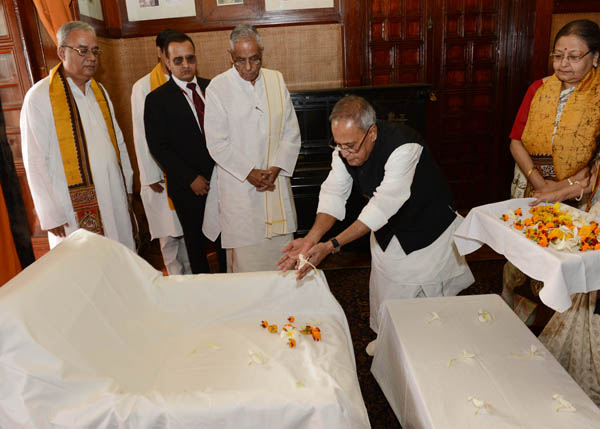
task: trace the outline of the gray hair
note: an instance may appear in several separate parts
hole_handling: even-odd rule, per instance
[[[358,128],[366,132],[376,121],[376,114],[374,109],[364,98],[353,95],[349,95],[339,100],[334,106],[329,118],[330,121],[339,120],[349,120]]]
[[[95,29],[89,24],[81,21],[71,21],[62,25],[58,30],[56,34],[57,40],[57,47],[63,46],[63,45],[70,34],[74,31],[80,30],[89,31],[96,37]]]
[[[240,24],[233,29],[231,33],[229,42],[231,50],[233,50],[235,44],[241,41],[251,39],[255,40],[261,50],[263,49],[262,40],[260,35],[257,31],[252,25],[244,24]]]

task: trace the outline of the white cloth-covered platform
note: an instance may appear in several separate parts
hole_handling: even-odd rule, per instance
[[[511,227],[512,223],[500,220],[502,214],[521,207],[525,217],[530,216],[528,212],[529,204],[534,198],[513,199],[473,208],[455,233],[455,243],[460,254],[465,255],[476,250],[485,243],[498,253],[502,254],[519,269],[530,277],[545,282],[538,296],[544,304],[557,311],[564,312],[571,306],[571,295],[577,293],[585,293],[600,289],[600,251],[575,252],[561,251],[549,247],[545,248],[526,238],[524,234]],[[593,219],[591,215],[581,212],[580,215]],[[568,210],[579,211],[570,206]]]
[[[369,423],[357,378],[351,339],[345,316],[320,273],[297,285],[294,272],[285,275],[275,272],[261,273],[164,277],[131,251],[117,243],[80,229],[0,289],[0,427],[8,428],[368,428]],[[292,350],[278,334],[271,334],[258,325],[264,319],[281,327],[292,314],[299,329],[308,323],[321,328],[322,341],[316,343],[311,336],[300,335]]]
[[[600,411],[551,354],[520,320],[498,295],[476,295],[472,296],[442,297],[385,301],[382,307],[380,330],[371,370],[404,429],[424,428],[555,429],[596,429],[600,427]]]

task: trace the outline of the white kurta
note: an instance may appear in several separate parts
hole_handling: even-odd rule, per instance
[[[47,230],[66,224],[65,230],[68,235],[78,228],[69,193],[56,132],[49,94],[49,76],[34,85],[25,96],[20,119],[23,159],[29,185],[37,214],[42,229]],[[133,173],[124,139],[115,117],[112,103],[106,92],[120,153],[121,169],[102,113],[88,81],[85,94],[68,77],[67,79],[79,111],[86,138],[90,165],[105,236],[120,242],[130,248],[135,249],[128,203],[127,194],[132,192]],[[61,238],[48,233],[50,248],[61,242]],[[124,175],[126,184],[122,183]]]
[[[138,165],[140,172],[140,179],[141,185],[140,194],[148,222],[152,239],[166,237],[178,237],[183,235],[182,227],[175,211],[170,209],[168,202],[166,189],[160,193],[153,191],[149,185],[163,181],[165,176],[150,152],[146,138],[144,123],[144,108],[146,96],[151,92],[150,74],[146,74],[133,85],[131,97],[133,130],[133,134]]]
[[[211,186],[207,199],[203,230],[206,236],[213,241],[221,233],[222,247],[235,248],[254,245],[266,239],[265,196],[245,179],[253,168],[267,169],[267,147],[269,139],[269,123],[267,99],[262,71],[254,85],[242,79],[234,67],[212,79],[206,91],[205,127],[207,147],[216,164],[211,180]],[[280,176],[286,177],[285,184],[280,190],[289,234],[297,229],[296,214],[289,179],[293,173],[301,143],[298,122],[289,94],[284,84],[282,88],[284,98],[283,127],[277,153],[270,166],[281,167]]]
[[[386,299],[397,298],[413,298],[419,296],[438,296],[455,295],[473,283],[474,279],[464,258],[458,254],[452,236],[453,232],[460,224],[462,217],[458,217],[431,245],[406,255],[395,235],[384,252],[379,246],[372,231],[370,239],[372,260],[370,283],[370,324],[373,331],[378,332],[379,312],[381,305]],[[386,161],[384,178],[359,216],[359,220],[373,231],[377,231],[387,223],[389,218],[393,216],[410,197],[410,190],[417,165],[421,157],[422,146],[415,143],[409,143],[397,148]],[[340,158],[339,151],[335,149],[332,159],[332,169],[321,188],[317,212],[326,213],[340,220],[344,219],[346,201],[352,189],[353,180]]]

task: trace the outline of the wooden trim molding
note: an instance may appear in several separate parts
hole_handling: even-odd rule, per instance
[[[596,12],[600,12],[600,1],[596,0],[554,0],[553,13],[575,13]]]
[[[195,0],[196,16],[190,17],[174,18],[138,21],[129,21],[125,0],[102,0],[103,21],[83,16],[79,18],[93,25],[98,35],[109,38],[127,38],[153,36],[167,27],[188,33],[229,29],[241,23],[255,24],[261,26],[340,23],[348,16],[343,16],[343,10],[350,5],[361,8],[363,3],[351,0],[334,0],[334,6],[330,8],[271,11],[265,11],[265,0],[245,0],[244,4],[221,7],[216,7],[216,0]]]

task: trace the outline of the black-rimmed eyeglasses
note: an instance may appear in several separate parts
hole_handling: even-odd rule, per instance
[[[172,61],[174,65],[179,66],[183,64],[184,58],[188,64],[195,64],[196,62],[196,56],[192,54],[188,55],[175,57],[170,61]]]
[[[350,147],[346,144],[339,144],[335,142],[333,136],[331,138],[328,144],[329,147],[333,149],[338,149],[342,151],[344,151],[348,153],[357,153],[360,149],[370,131],[375,124],[372,124],[367,130],[365,134],[360,142],[357,146],[358,147],[354,148],[354,144]]]

